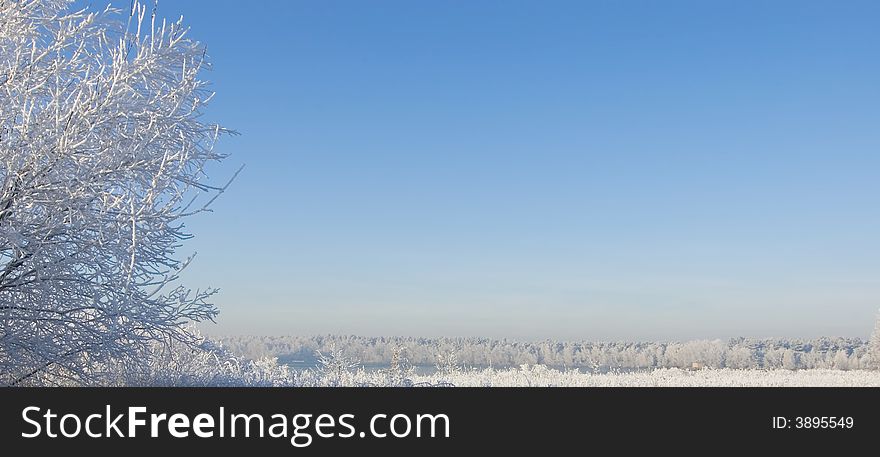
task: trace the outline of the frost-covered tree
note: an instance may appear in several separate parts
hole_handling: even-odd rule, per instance
[[[149,347],[158,341],[195,342],[182,323],[214,318],[217,310],[207,301],[214,290],[191,291],[177,284],[178,274],[188,261],[175,257],[175,250],[188,237],[180,219],[204,209],[224,188],[206,185],[203,167],[224,157],[212,149],[224,129],[202,122],[200,114],[212,95],[199,75],[207,65],[204,46],[188,38],[182,22],[167,23],[136,2],[129,13],[114,9],[71,11],[71,2],[64,0],[0,1],[0,385],[92,382],[101,375],[97,368],[112,360],[115,367],[138,363]]]
[[[341,349],[337,348],[334,343],[326,354],[321,352],[317,353],[318,364],[317,371],[321,380],[321,385],[329,387],[339,387],[347,385],[350,381],[352,371],[359,365],[356,361],[346,356]]]
[[[784,349],[782,356],[782,366],[784,369],[793,370],[797,369],[800,365],[800,359],[799,354],[794,351],[790,349]]]
[[[868,367],[874,369],[880,369],[880,314],[878,314],[874,329],[869,341],[867,353],[868,363]]]
[[[744,347],[734,347],[729,350],[725,360],[726,367],[738,369],[746,369],[755,368],[756,364],[751,350]]]

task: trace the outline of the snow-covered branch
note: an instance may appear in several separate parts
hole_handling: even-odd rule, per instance
[[[213,95],[199,75],[208,67],[204,46],[190,39],[182,22],[165,22],[143,5],[135,2],[129,14],[115,9],[70,11],[68,0],[0,1],[0,384],[38,384],[47,376],[63,376],[86,384],[91,366],[117,359],[137,363],[155,341],[193,341],[182,323],[215,318],[216,308],[208,302],[214,290],[193,292],[174,283],[185,264],[174,252],[188,236],[181,222],[193,198],[201,194],[208,200],[223,189],[205,183],[205,165],[225,158],[214,150],[215,141],[229,131],[201,120],[203,108]]]

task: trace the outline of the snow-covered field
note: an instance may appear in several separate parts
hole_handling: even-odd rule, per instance
[[[774,387],[788,386],[795,387],[833,386],[880,387],[880,371],[847,371],[823,369],[794,371],[784,370],[765,370],[706,369],[695,371],[676,369],[659,369],[647,372],[624,373],[588,374],[571,371],[565,372],[538,366],[506,370],[485,370],[473,373],[455,374],[447,377],[450,383],[459,386],[559,386],[582,387]]]
[[[485,369],[424,376],[415,375],[404,378],[403,385],[429,386],[484,387],[880,387],[880,371],[818,369],[808,370],[704,369],[700,370],[662,369],[640,372],[591,374],[573,370],[563,371],[538,365],[506,369]],[[296,385],[382,386],[398,384],[387,373],[357,371],[337,376],[319,372],[307,372],[298,374]]]

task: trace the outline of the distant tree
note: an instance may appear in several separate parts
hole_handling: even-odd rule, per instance
[[[149,14],[146,7],[135,2],[129,15],[115,9],[69,11],[70,2],[65,0],[0,1],[0,385],[92,382],[108,360],[116,367],[139,363],[157,341],[191,343],[197,340],[182,325],[187,322],[214,318],[217,309],[207,302],[214,290],[191,291],[177,284],[178,273],[189,262],[173,256],[182,241],[189,238],[180,219],[204,209],[209,202],[195,204],[195,196],[207,193],[212,199],[224,189],[204,184],[204,166],[224,158],[212,149],[223,128],[200,121],[202,109],[212,96],[199,76],[206,65],[204,47],[189,38],[181,22],[167,23]]]
[[[782,367],[783,357],[783,351],[785,350],[780,349],[770,348],[765,351],[763,357],[763,368],[768,369],[777,369]]]
[[[843,370],[847,370],[851,368],[850,358],[849,355],[845,349],[837,350],[832,362],[833,364],[833,368]]]
[[[782,366],[784,369],[793,370],[800,368],[800,358],[798,353],[791,349],[784,349],[782,356]]]
[[[735,347],[729,350],[725,362],[727,368],[744,369],[754,368],[756,364],[751,350],[746,347]]]
[[[880,369],[880,314],[878,314],[873,332],[870,339],[868,347],[868,367],[874,369]]]

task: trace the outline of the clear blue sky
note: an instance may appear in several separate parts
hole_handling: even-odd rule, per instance
[[[583,339],[681,339],[736,336],[868,336],[880,303],[880,5],[875,1],[433,1],[160,1],[159,13],[173,17],[183,12],[194,37],[206,43],[216,69],[207,75],[218,94],[208,117],[243,133],[219,145],[233,157],[211,172],[220,182],[244,162],[246,170],[209,213],[188,221],[196,237],[180,253],[199,253],[186,278],[189,286],[220,286],[218,325],[205,327],[210,334],[345,334]]]

